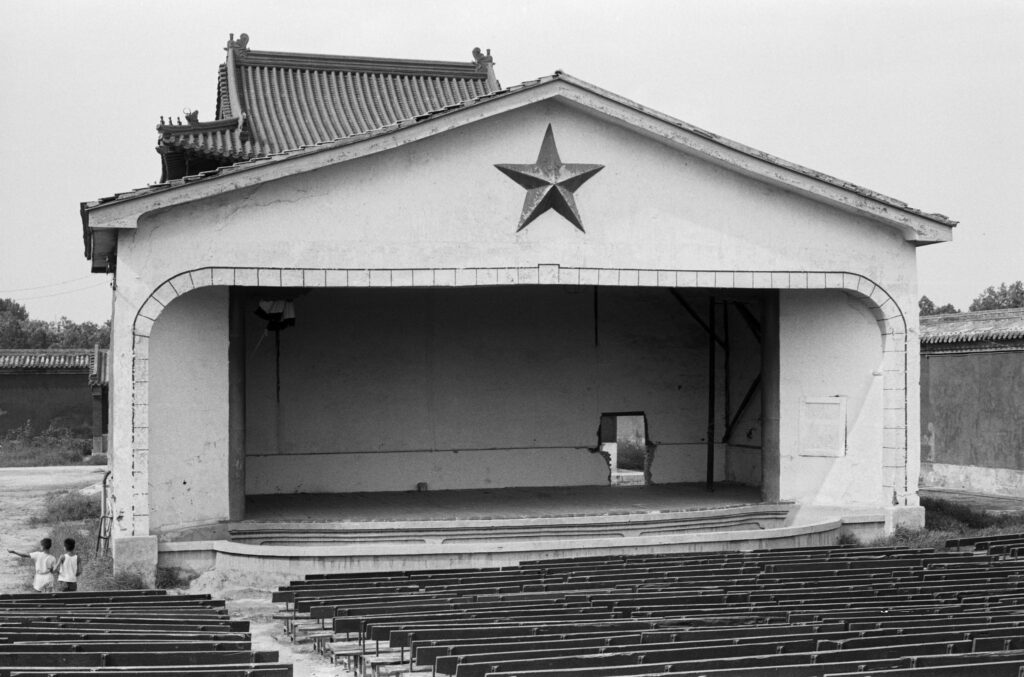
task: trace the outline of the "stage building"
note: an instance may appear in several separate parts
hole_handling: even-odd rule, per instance
[[[735,143],[560,72],[505,89],[496,81],[491,57],[477,50],[467,63],[338,57],[249,50],[245,35],[229,42],[217,82],[215,119],[162,120],[158,129],[162,182],[81,205],[86,251],[94,272],[114,274],[112,446],[115,558],[121,568],[170,564],[278,569],[301,560],[324,569],[382,568],[387,553],[427,566],[491,563],[621,547],[682,549],[715,543],[830,542],[845,530],[871,534],[924,521],[917,497],[919,459],[916,247],[950,240],[954,221]]]

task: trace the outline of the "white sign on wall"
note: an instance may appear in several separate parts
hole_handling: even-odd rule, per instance
[[[804,397],[800,411],[800,456],[810,456],[842,457],[846,452],[846,430],[847,426],[846,397],[836,396],[832,397]]]

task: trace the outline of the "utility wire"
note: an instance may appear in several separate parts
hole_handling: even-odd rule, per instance
[[[106,280],[102,281],[102,282],[92,285],[75,289],[48,294],[24,297],[14,297],[16,301],[23,301],[39,299],[75,293],[104,286],[108,284]]]
[[[60,286],[74,282],[78,282],[91,277],[92,277],[91,273],[84,276],[63,281],[34,287],[7,289],[0,289],[0,293],[7,293],[31,291],[53,287]]]

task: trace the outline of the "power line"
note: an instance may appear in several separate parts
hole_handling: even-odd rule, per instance
[[[91,273],[84,276],[63,281],[34,287],[7,289],[0,289],[0,293],[6,293],[30,291],[65,285],[74,282],[78,282],[91,277],[92,277]]]
[[[25,297],[14,297],[16,301],[23,301],[40,299],[81,292],[107,285],[107,281],[105,280],[96,284],[70,290],[48,294]]]

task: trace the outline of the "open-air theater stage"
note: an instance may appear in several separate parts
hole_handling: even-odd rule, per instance
[[[924,525],[917,489],[920,460],[916,248],[950,240],[955,221],[707,132],[561,72],[508,88],[499,85],[490,56],[477,49],[470,63],[258,52],[244,35],[230,40],[217,77],[215,119],[159,124],[160,183],[81,204],[85,250],[94,272],[115,275],[111,368],[111,512],[115,567],[154,577],[156,565],[314,571],[499,565],[527,559],[604,553],[810,545]],[[610,486],[618,469],[611,450],[634,449],[630,469],[643,474],[641,487]]]
[[[230,524],[229,540],[162,542],[161,563],[171,566],[289,572],[375,571],[511,565],[526,559],[642,553],[648,554],[718,550],[739,550],[831,544],[844,534],[869,533],[885,520],[881,511],[819,511],[801,521],[793,503],[762,503],[758,488],[722,484],[709,491],[703,484],[671,484],[658,486],[517,488],[424,492],[390,492],[248,496],[245,519]]]

